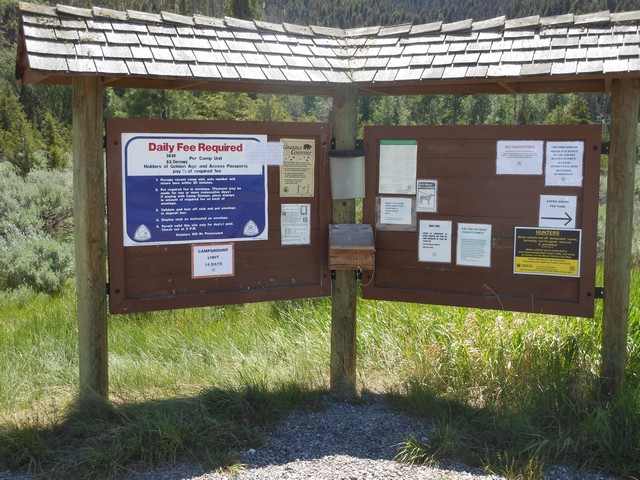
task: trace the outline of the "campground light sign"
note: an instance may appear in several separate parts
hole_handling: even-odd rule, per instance
[[[235,135],[122,133],[123,242],[125,246],[131,246],[257,240],[265,240],[268,236],[267,166],[263,162],[255,162],[246,152],[257,143],[264,143],[268,139],[263,135]]]

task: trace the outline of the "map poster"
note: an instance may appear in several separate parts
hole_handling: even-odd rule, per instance
[[[562,229],[519,227],[515,227],[514,250],[514,274],[529,274],[555,276],[580,277],[581,237],[581,229]]]
[[[266,135],[235,135],[122,133],[123,207],[124,246],[130,246],[216,242],[244,240],[265,240],[268,235],[268,216],[267,165],[250,161],[245,157],[248,143],[266,142]]]

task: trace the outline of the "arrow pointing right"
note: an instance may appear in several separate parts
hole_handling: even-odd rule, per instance
[[[565,211],[564,213],[565,217],[541,217],[541,219],[546,220],[548,220],[565,221],[564,226],[567,226],[574,219]]]

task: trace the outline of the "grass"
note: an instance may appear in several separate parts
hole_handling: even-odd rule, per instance
[[[184,461],[225,469],[237,463],[236,450],[260,444],[260,427],[268,425],[295,406],[319,408],[328,384],[330,336],[330,303],[329,299],[287,301],[109,317],[109,333],[111,405],[76,405],[73,401],[77,386],[77,356],[73,289],[70,284],[60,296],[50,297],[23,289],[0,294],[0,469],[40,472],[44,477],[71,478],[81,472],[85,478],[123,475],[127,471]],[[397,408],[431,420],[435,432],[426,442],[408,438],[397,459],[415,463],[430,463],[455,458],[514,479],[536,479],[549,464],[562,463],[628,478],[640,478],[640,273],[634,271],[634,295],[631,305],[627,391],[610,403],[598,398],[598,378],[601,311],[594,320],[362,300],[358,303],[358,387],[385,392]]]

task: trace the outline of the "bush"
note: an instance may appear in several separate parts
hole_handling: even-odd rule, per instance
[[[15,227],[9,227],[4,238],[0,238],[0,286],[7,288],[16,288],[22,285],[29,285],[37,291],[52,293],[60,290],[65,282],[73,274],[74,266],[73,246],[69,243],[60,242],[45,234],[41,234],[31,227],[26,233]]]

